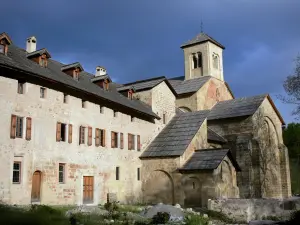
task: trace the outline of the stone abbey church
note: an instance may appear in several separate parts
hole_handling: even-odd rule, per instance
[[[227,198],[285,198],[291,196],[288,152],[283,143],[282,132],[283,119],[268,94],[239,98],[235,98],[224,78],[222,53],[225,48],[218,42],[203,32],[181,46],[184,56],[184,76],[175,78],[157,77],[125,84],[118,84],[112,80],[104,67],[97,66],[93,74],[86,72],[83,65],[77,62],[66,65],[51,58],[51,53],[45,48],[37,48],[37,39],[33,36],[24,41],[24,46],[17,47],[7,33],[1,33],[0,38],[0,99],[1,107],[0,164],[0,201],[10,204],[88,204],[95,205],[115,200],[125,203],[143,203],[152,204],[162,202],[168,204],[178,203],[187,206],[207,206],[208,199]]]

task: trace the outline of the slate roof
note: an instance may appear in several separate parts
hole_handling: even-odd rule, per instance
[[[118,88],[118,91],[123,91],[131,89],[133,87],[134,87],[136,91],[142,91],[140,90],[150,89],[154,87],[166,79],[163,75],[162,77],[158,77],[144,80],[133,82],[125,84],[123,84],[123,86]]]
[[[217,168],[221,163],[225,157],[226,155],[230,159],[234,167],[235,167],[237,171],[241,171],[241,170],[238,164],[234,159],[229,149],[202,149],[200,150],[196,150],[189,160],[185,163],[183,167],[178,170],[181,171],[185,171],[206,170],[213,170]]]
[[[190,40],[181,46],[181,48],[184,48],[192,45],[201,43],[209,41],[215,44],[223,49],[225,49],[225,47],[214,39],[208,35],[202,32],[201,33],[196,36],[196,37],[191,40]]]
[[[208,120],[212,120],[223,119],[238,117],[247,116],[253,115],[257,110],[262,103],[264,99],[268,96],[267,94],[264,94],[260,95],[240,98],[229,100],[218,102],[211,110],[211,111],[208,116]]]
[[[42,49],[29,53],[28,52],[26,56],[29,58],[31,58],[31,57],[39,55],[40,56],[43,54],[45,54],[49,57],[47,58],[51,58],[51,56],[49,52],[48,52],[46,48],[42,48]]]
[[[206,118],[209,112],[208,110],[202,110],[204,111],[189,112],[178,114],[174,117],[150,144],[146,150],[142,154],[140,158],[155,157],[168,157],[181,156],[184,152],[199,129],[202,124]]]
[[[80,68],[81,72],[82,71],[84,70],[80,63],[78,62],[76,62],[74,63],[62,66],[61,70],[63,71],[66,70],[76,67]]]
[[[111,82],[111,80],[109,76],[107,75],[103,75],[99,76],[95,76],[91,78],[92,83],[93,82],[107,79]]]
[[[208,127],[207,130],[207,137],[208,141],[216,142],[221,143],[227,143],[227,140],[223,137]]]
[[[48,64],[47,68],[42,67],[36,63],[26,57],[27,54],[25,50],[12,44],[8,46],[8,52],[7,56],[0,54],[0,67],[8,68],[13,70],[17,70],[32,76],[43,78],[48,80],[52,80],[73,88],[81,92],[89,93],[106,100],[132,109],[142,114],[145,114],[152,117],[159,118],[151,109],[150,107],[146,107],[141,101],[135,100],[130,100],[116,91],[106,91],[91,82],[91,78],[95,76],[84,71],[80,72],[80,76],[78,81],[74,80],[71,76],[66,75],[61,69],[65,65],[54,60],[48,59]]]
[[[192,93],[197,91],[211,78],[213,77],[209,76],[203,76],[203,77],[186,80],[183,81],[179,80],[170,79],[169,81],[172,86],[175,90],[178,95],[190,93]]]

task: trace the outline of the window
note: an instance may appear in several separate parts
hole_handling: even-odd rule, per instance
[[[196,69],[197,67],[197,58],[195,54],[194,53],[192,57],[193,63],[193,69]]]
[[[163,124],[166,124],[166,115],[167,114],[163,113]]]
[[[97,128],[95,130],[95,145],[96,147],[100,146],[105,147],[105,130]]]
[[[79,143],[80,144],[84,144],[85,142],[85,127],[81,126],[80,127],[80,132],[79,136],[80,134],[79,140],[80,138]]]
[[[131,117],[131,122],[134,122],[134,118],[135,119],[132,115]]]
[[[21,162],[15,161],[13,164],[13,176],[12,180],[14,184],[15,183],[19,184],[21,181]]]
[[[120,176],[119,178],[119,174],[120,170],[119,167],[116,167],[116,180],[119,180]]]
[[[58,142],[63,141],[64,143],[67,139],[67,125],[63,123],[57,122],[56,138],[57,143]]]
[[[17,115],[16,120],[16,137],[18,138],[22,138],[23,134],[23,117],[18,117]]]
[[[65,164],[61,164],[60,162],[59,167],[59,183],[65,183]]]
[[[45,98],[46,94],[46,88],[42,87],[40,89],[40,98]]]
[[[18,91],[17,89],[18,94],[24,94],[24,82],[22,82],[18,81]]]
[[[86,108],[86,101],[82,100],[82,108]]]
[[[128,134],[128,150],[135,150],[136,148],[136,141],[135,140],[136,136],[132,134]]]
[[[104,111],[104,107],[102,106],[100,106],[100,113],[102,113],[103,115]]]
[[[215,69],[219,69],[219,56],[217,54],[213,54],[213,66]]]
[[[4,54],[5,52],[5,46],[1,44],[0,45],[0,53]]]
[[[64,94],[63,99],[63,103],[68,103],[68,95],[66,94]]]
[[[199,51],[198,54],[198,67],[202,67],[202,55]]]
[[[113,132],[112,130],[111,135],[111,147],[114,148],[118,148],[119,147],[118,134],[117,132]]]
[[[140,168],[137,168],[137,180],[140,181]]]
[[[195,189],[195,182],[192,182],[192,188]]]
[[[117,117],[117,111],[114,110],[113,113],[114,117]]]

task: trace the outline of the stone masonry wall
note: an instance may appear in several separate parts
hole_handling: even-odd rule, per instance
[[[1,170],[0,183],[0,199],[11,204],[29,204],[31,200],[32,173],[37,170],[42,172],[41,199],[41,204],[82,204],[83,192],[83,176],[94,176],[94,204],[105,202],[107,193],[116,193],[119,201],[139,201],[141,194],[141,181],[137,181],[137,168],[143,167],[139,158],[141,153],[136,150],[129,151],[127,133],[140,135],[143,150],[156,131],[158,125],[135,118],[133,123],[130,116],[118,112],[117,117],[113,117],[113,109],[104,108],[104,114],[100,113],[100,106],[87,101],[86,109],[81,107],[81,100],[72,96],[68,96],[67,104],[63,104],[63,93],[47,88],[45,100],[40,98],[40,86],[25,83],[25,94],[17,94],[17,80],[0,77],[0,104],[5,107],[1,107],[1,123],[2,127],[0,138],[0,166]],[[23,132],[23,138],[10,139],[11,117],[12,113],[20,117],[32,117],[32,137],[30,141],[24,140],[25,128]],[[72,143],[64,142],[56,142],[56,126],[57,122],[73,125]],[[93,127],[92,138],[92,147],[85,144],[79,145],[79,126],[89,126]],[[111,131],[124,133],[124,149],[116,148],[111,148]],[[21,184],[12,184],[13,160],[22,161]],[[95,147],[95,128],[106,129],[106,147]],[[58,181],[58,164],[63,162],[66,166],[66,180],[62,185]],[[120,180],[116,180],[116,166],[120,166]],[[143,176],[143,170],[140,175]]]

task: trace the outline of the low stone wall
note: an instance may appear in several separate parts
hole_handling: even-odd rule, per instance
[[[208,199],[208,209],[224,213],[224,214],[237,221],[245,221],[249,222],[251,220],[260,220],[264,218],[264,217],[273,216],[285,218],[288,218],[293,210],[300,210],[300,198],[292,198],[288,199],[283,199],[285,200],[279,199],[230,199],[214,200]]]

